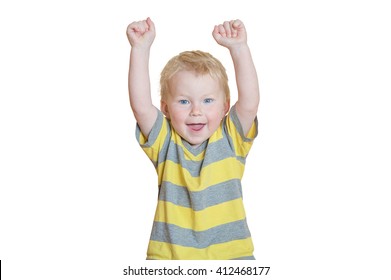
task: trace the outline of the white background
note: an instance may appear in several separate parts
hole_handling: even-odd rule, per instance
[[[271,266],[270,279],[390,279],[391,247],[390,243],[391,131],[391,42],[391,11],[385,0],[357,1],[278,1],[203,1],[158,0],[142,1],[89,1],[85,0],[51,1],[7,1],[0,3],[0,255],[3,279],[126,279],[122,274],[123,267],[143,265],[157,198],[157,181],[153,167],[136,142],[134,134],[135,122],[130,109],[127,93],[127,76],[130,46],[124,33],[129,22],[150,16],[156,25],[157,35],[152,49],[150,66],[153,100],[159,106],[159,74],[167,60],[181,51],[199,49],[212,53],[226,65],[231,84],[232,99],[236,100],[233,70],[228,51],[214,42],[211,33],[214,25],[237,17],[245,23],[261,86],[261,104],[259,110],[259,135],[248,158],[244,181],[244,198],[258,266]]]

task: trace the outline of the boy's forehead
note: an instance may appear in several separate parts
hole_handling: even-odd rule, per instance
[[[203,72],[197,71],[193,69],[188,69],[184,68],[186,69],[180,69],[174,73],[173,72],[172,78],[176,76],[179,76],[184,74],[187,75],[197,77],[206,75],[210,75],[209,74],[208,72]]]
[[[194,71],[180,71],[176,73],[168,81],[170,88],[184,87],[182,88],[221,88],[221,84],[219,80],[207,73],[198,73]]]
[[[198,72],[194,70],[180,70],[173,74],[171,78],[167,81],[171,84],[174,83],[183,83],[185,84],[190,81],[195,81],[195,80],[199,81],[203,83],[220,83],[219,79],[209,73],[204,73]]]

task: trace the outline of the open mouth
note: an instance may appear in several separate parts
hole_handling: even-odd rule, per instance
[[[200,131],[205,125],[206,124],[199,123],[195,123],[193,124],[189,124],[187,125],[191,130],[196,131]]]

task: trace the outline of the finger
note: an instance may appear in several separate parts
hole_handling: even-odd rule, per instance
[[[144,33],[148,31],[149,30],[149,26],[147,22],[147,20],[142,20],[144,21],[140,21],[139,23],[142,30],[142,33]]]
[[[213,30],[212,33],[213,37],[217,38],[215,37],[220,36],[219,31],[219,27],[216,25],[215,25]]]
[[[143,34],[149,31],[150,30],[150,26],[148,25],[147,20],[141,20],[143,21],[138,21],[136,25],[136,31],[140,33],[141,34]]]
[[[142,22],[136,21],[138,22],[132,22],[128,27],[128,31],[133,32],[141,32],[145,29],[142,25]]]
[[[236,30],[238,32],[244,31],[245,29],[245,27],[242,21],[238,19],[237,19],[235,20],[234,20],[232,25],[234,30]]]
[[[241,28],[242,22],[238,19],[234,20],[232,20],[232,27],[236,29],[238,29],[240,26]]]
[[[237,29],[236,28],[236,20],[231,20],[230,23],[231,33],[232,37],[235,37],[233,38],[237,37],[238,33]]]
[[[218,32],[222,37],[226,37],[227,36],[226,31],[223,25],[218,25],[217,29],[218,27]]]
[[[129,30],[136,28],[138,24],[137,22],[133,22],[129,24],[127,28]]]
[[[127,33],[128,35],[130,34],[139,32],[139,30],[138,26],[136,22],[132,22],[132,23],[128,25],[127,29]]]
[[[148,29],[154,32],[155,32],[155,27],[154,23],[150,18],[149,16],[146,20],[147,26],[148,24]]]
[[[231,28],[230,22],[226,21],[223,23],[224,30],[225,28],[226,35],[228,38],[232,37]]]

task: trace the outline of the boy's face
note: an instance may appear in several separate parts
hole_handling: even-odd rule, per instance
[[[165,99],[161,101],[161,110],[171,121],[173,127],[179,135],[196,148],[206,140],[216,131],[219,126],[221,121],[228,111],[230,102],[225,100],[225,95],[220,83],[209,75],[196,75],[196,73],[191,71],[180,71],[171,78],[169,85],[170,92]]]

